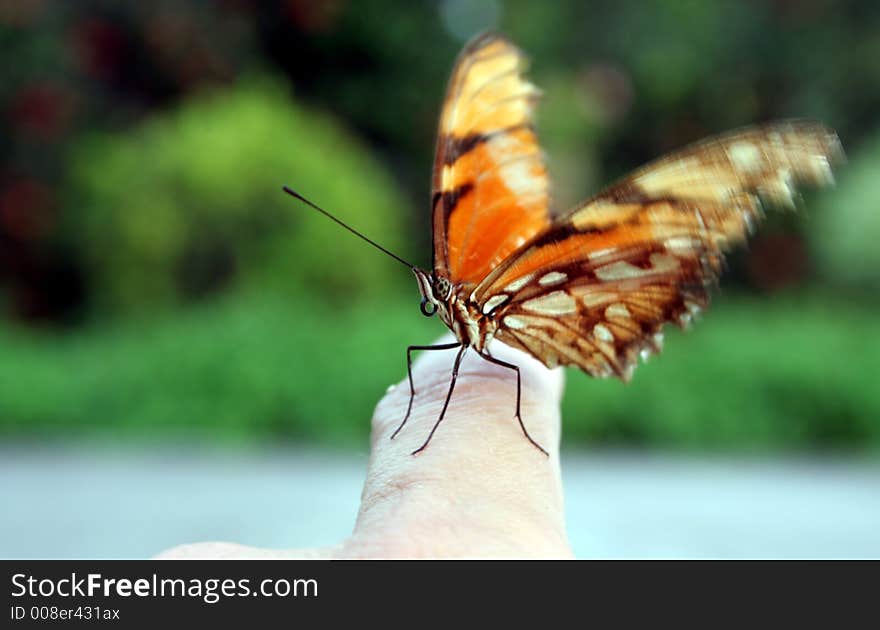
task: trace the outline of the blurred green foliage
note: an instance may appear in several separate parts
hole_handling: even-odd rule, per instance
[[[365,302],[342,310],[318,302],[290,301],[275,295],[244,294],[211,306],[201,306],[151,322],[135,322],[58,337],[3,328],[0,332],[0,430],[7,435],[65,437],[99,432],[115,436],[181,436],[212,441],[302,439],[363,447],[374,405],[389,385],[405,376],[405,345],[431,341],[443,327],[418,315],[416,292],[384,301]],[[791,297],[757,303],[752,299],[726,299],[688,334],[669,334],[664,353],[638,369],[631,384],[591,379],[575,371],[569,371],[563,413],[566,442],[659,445],[682,448],[880,448],[880,389],[875,386],[880,368],[880,323],[868,308],[837,309],[824,300]]]
[[[64,234],[86,258],[88,278],[97,311],[116,315],[153,309],[229,288],[234,285],[262,288],[295,297],[307,294],[355,300],[386,286],[392,266],[341,232],[327,220],[280,190],[287,183],[342,216],[368,234],[379,235],[387,247],[399,250],[405,225],[404,204],[392,180],[364,146],[328,116],[298,105],[279,84],[261,78],[200,94],[173,111],[162,114],[123,134],[90,134],[72,148],[70,182],[71,190]]]
[[[11,62],[0,68],[0,303],[9,318],[0,325],[0,435],[195,435],[209,439],[302,439],[363,444],[372,407],[389,384],[403,377],[405,345],[430,341],[442,328],[418,315],[416,288],[406,271],[279,190],[288,184],[406,258],[426,267],[430,258],[428,186],[437,118],[446,80],[464,38],[490,27],[509,35],[532,57],[531,79],[545,91],[537,126],[548,156],[556,208],[568,207],[619,175],[675,147],[729,128],[784,117],[815,117],[839,131],[851,161],[839,174],[840,188],[811,195],[806,213],[771,215],[748,249],[733,255],[723,284],[728,292],[689,336],[671,333],[664,353],[640,369],[629,386],[570,372],[563,413],[567,441],[693,447],[779,448],[880,445],[880,327],[878,323],[880,166],[880,3],[868,1],[620,2],[470,2],[314,1],[122,3],[88,0],[76,3],[0,2],[0,39]],[[36,322],[75,326],[41,329]]]
[[[809,232],[817,263],[829,284],[865,290],[877,295],[880,290],[880,248],[877,243],[880,238],[880,183],[877,178],[880,173],[880,133],[876,133],[872,138],[868,139],[852,157],[850,163],[840,174],[838,188],[835,193],[824,198],[811,222]]]

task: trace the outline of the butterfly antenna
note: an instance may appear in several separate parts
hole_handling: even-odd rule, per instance
[[[348,225],[303,196],[289,187],[284,185],[283,190],[290,195],[301,201],[334,221],[342,227],[375,247],[411,269],[415,269],[415,266],[380,245]]]

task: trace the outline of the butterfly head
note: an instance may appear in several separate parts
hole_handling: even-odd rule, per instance
[[[452,286],[450,282],[447,278],[440,276],[436,277],[432,274],[424,270],[414,267],[413,270],[417,280],[422,298],[420,308],[423,315],[430,317],[437,313],[438,309],[444,306],[451,296],[452,290]]]

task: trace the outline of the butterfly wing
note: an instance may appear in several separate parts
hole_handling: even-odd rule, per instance
[[[777,204],[793,204],[794,183],[805,182],[820,185],[831,183],[831,164],[843,156],[836,134],[820,125],[807,122],[786,122],[742,130],[693,145],[645,166],[564,215],[512,255],[483,280],[471,295],[485,314],[498,318],[497,339],[530,353],[549,366],[574,365],[594,376],[615,375],[627,381],[641,354],[660,351],[663,324],[671,321],[685,326],[693,314],[708,305],[708,287],[718,279],[725,250],[744,240],[761,214],[761,197]]]
[[[444,277],[455,283],[476,283],[527,240],[549,225],[547,175],[532,123],[532,113],[538,90],[523,79],[524,56],[514,45],[498,35],[486,34],[475,39],[465,48],[456,64],[448,89],[441,116],[433,176],[433,232],[435,277]]]

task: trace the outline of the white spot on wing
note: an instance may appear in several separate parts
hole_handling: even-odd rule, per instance
[[[600,259],[606,255],[614,253],[618,248],[605,248],[593,251],[587,257],[592,261],[596,261],[594,260]]]
[[[524,195],[535,190],[536,179],[532,174],[528,163],[523,161],[512,161],[501,168],[501,175],[507,188],[517,195]]]
[[[499,294],[491,297],[486,301],[482,309],[483,314],[488,314],[494,310],[494,309],[508,300],[509,296],[506,294]]]
[[[556,271],[551,271],[540,278],[538,282],[543,286],[551,286],[563,283],[568,279],[567,274]]]
[[[541,314],[548,315],[562,315],[574,313],[577,309],[575,299],[564,291],[554,291],[554,292],[539,296],[526,301],[521,305],[524,309]]]
[[[454,169],[449,165],[444,165],[441,172],[441,181],[450,185],[455,181],[454,176]]]
[[[517,292],[525,286],[530,282],[532,278],[532,274],[528,274],[509,283],[504,289],[505,291],[510,292]]]
[[[607,307],[605,311],[605,316],[610,319],[615,318],[630,318],[631,316],[630,312],[624,303],[614,303]]]
[[[761,169],[761,154],[758,148],[753,144],[749,142],[738,142],[733,144],[729,147],[727,152],[730,159],[736,168],[745,172],[752,172]]]
[[[626,261],[616,261],[616,262],[597,268],[594,273],[601,281],[613,281],[617,280],[638,278],[644,276],[646,271],[637,267]]]
[[[596,324],[593,329],[593,333],[596,338],[602,341],[607,342],[614,342],[614,336],[608,328],[602,324]]]
[[[672,237],[665,240],[664,245],[667,249],[674,250],[690,250],[700,248],[703,242],[698,238],[683,236]]]
[[[506,187],[518,196],[534,192],[540,184],[540,180],[533,175],[532,170],[534,165],[532,160],[508,160],[504,163],[504,157],[522,151],[522,143],[514,137],[507,134],[499,134],[492,137],[489,143],[490,150],[499,165],[499,173]]]
[[[513,329],[522,329],[527,327],[527,323],[521,319],[511,315],[507,315],[509,316],[504,317],[504,323],[508,328]]]

